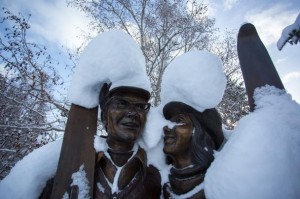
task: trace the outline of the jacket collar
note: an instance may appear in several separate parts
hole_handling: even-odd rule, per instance
[[[132,155],[124,166],[120,167],[116,166],[112,160],[108,152],[108,147],[103,148],[103,151],[99,151],[97,154],[97,162],[99,163],[103,161],[103,163],[99,165],[103,169],[104,174],[111,182],[114,181],[114,176],[116,175],[118,167],[120,170],[121,168],[120,173],[118,180],[118,185],[119,189],[122,189],[131,182],[137,172],[139,172],[140,168],[143,180],[146,176],[147,172],[147,156],[145,150],[140,147],[136,145],[137,149],[135,152],[133,149],[133,153]],[[123,153],[125,152],[120,152]],[[127,175],[130,174],[132,175]]]

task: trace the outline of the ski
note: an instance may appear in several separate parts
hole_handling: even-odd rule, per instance
[[[284,89],[284,87],[279,76],[271,59],[266,48],[262,42],[254,26],[254,25],[247,23],[242,25],[240,29],[238,34],[237,45],[238,56],[240,63],[248,97],[249,107],[250,105],[250,111],[254,111],[254,101],[253,97],[254,91],[257,87],[268,85],[274,86],[280,89]]]
[[[90,191],[90,198],[93,198],[94,173],[95,167],[95,158],[94,141],[94,137],[96,133],[97,127],[97,121],[98,107],[92,109],[88,109],[77,105],[72,104],[69,113],[66,127],[63,140],[62,147],[59,160],[56,174],[54,180],[51,196],[52,199],[63,198],[64,193],[68,193],[72,199],[74,196],[74,192],[78,194],[78,187],[74,186],[72,189],[70,186],[72,182],[72,174],[78,171],[83,164],[84,166],[83,170],[86,172],[86,177],[89,183]]]

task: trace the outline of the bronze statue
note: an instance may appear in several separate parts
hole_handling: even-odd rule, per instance
[[[104,84],[100,93],[100,97],[101,119],[107,132],[107,136],[104,142],[107,145],[103,147],[104,150],[98,152],[94,180],[93,196],[98,199],[109,198],[160,198],[161,192],[161,178],[157,169],[151,165],[147,166],[147,155],[145,151],[137,145],[136,141],[144,130],[147,114],[150,107],[148,101],[150,97],[150,93],[143,89],[135,87],[123,86],[113,88],[109,91],[110,85]],[[39,199],[46,199],[50,198],[53,183],[53,179],[48,181],[47,185]]]
[[[187,104],[180,102],[170,102],[164,106],[163,113],[165,118],[177,124],[171,129],[167,126],[163,127],[164,133],[164,146],[163,151],[167,156],[169,161],[173,166],[170,171],[169,182],[164,185],[163,190],[164,198],[175,198],[179,196],[186,196],[183,198],[205,198],[203,187],[203,182],[206,171],[210,165],[214,158],[213,151],[219,149],[224,139],[222,131],[222,127],[221,118],[216,109],[207,109],[201,113]]]
[[[74,75],[69,97],[72,105],[69,116],[65,135],[59,162],[54,182],[49,181],[40,198],[53,198],[59,198],[63,195],[72,198],[80,195],[80,187],[72,182],[74,173],[81,167],[85,171],[88,184],[87,190],[89,198],[159,198],[161,194],[161,178],[157,168],[147,164],[147,154],[137,143],[144,129],[147,116],[150,106],[149,102],[151,85],[145,69],[145,59],[140,48],[130,36],[121,30],[112,30],[100,34],[93,39],[85,49],[81,56]],[[106,138],[95,137],[97,121],[98,104],[101,108],[101,119],[108,135]],[[76,149],[80,154],[76,155]],[[65,161],[70,157],[70,161]]]
[[[102,89],[100,96],[101,117],[108,134],[106,140],[108,147],[106,151],[100,151],[97,155],[97,159],[95,177],[95,185],[94,194],[95,198],[159,198],[161,192],[160,175],[157,169],[151,165],[147,167],[147,156],[144,150],[136,144],[137,139],[141,134],[145,125],[147,113],[150,107],[148,101],[151,94],[147,91],[139,88],[131,87],[117,87],[108,92],[107,88]]]
[[[167,159],[172,165],[169,176],[169,182],[165,183],[163,187],[163,194],[165,198],[205,198],[204,191],[204,177],[208,168],[214,159],[214,150],[218,150],[224,139],[221,118],[215,107],[220,103],[226,87],[226,78],[223,71],[222,62],[216,55],[206,51],[190,51],[179,56],[171,62],[166,70],[162,79],[161,94],[161,105],[163,108],[162,113],[165,118],[173,123],[174,127],[165,126],[163,129],[164,133],[164,143],[163,152],[167,155]]]

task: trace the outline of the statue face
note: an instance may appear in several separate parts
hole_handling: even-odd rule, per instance
[[[151,105],[146,101],[136,96],[114,96],[107,102],[107,106],[106,116],[104,119],[104,123],[107,127],[108,135],[109,139],[114,140],[120,142],[131,143],[135,141],[144,129],[146,118],[147,113]]]
[[[186,114],[177,114],[179,115],[175,115],[169,120],[176,123],[176,125],[171,129],[166,126],[163,128],[164,132],[164,146],[163,151],[168,155],[174,156],[178,155],[182,155],[189,152],[190,147],[192,138],[193,130],[194,129],[192,121],[188,115]]]

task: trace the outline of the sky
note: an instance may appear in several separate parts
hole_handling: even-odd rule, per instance
[[[300,12],[300,0],[254,0],[250,1],[246,0],[201,0],[209,4],[208,14],[216,19],[216,27],[220,27],[220,33],[226,29],[238,31],[239,27],[246,22],[250,22],[255,26],[260,37],[268,51],[287,91],[292,94],[293,99],[300,103],[300,48],[300,44],[292,46],[288,44],[284,47],[282,51],[278,50],[276,44],[281,35],[281,31],[287,26],[293,23]],[[67,6],[66,2],[63,0],[2,0],[0,4],[6,7],[13,12],[32,13],[30,19],[32,40],[46,46],[53,52],[58,52],[62,45],[63,46],[73,49],[80,46],[84,39],[80,37],[81,33],[88,30],[88,19],[84,14],[73,8]]]
[[[250,1],[246,0],[209,0],[209,15],[215,17],[216,21],[216,26],[221,28],[220,30],[230,29],[238,30],[241,25],[247,22],[251,23],[255,26],[262,41],[266,47],[284,85],[288,92],[292,94],[293,99],[300,103],[300,44],[294,46],[287,44],[280,52],[277,48],[276,44],[281,35],[282,29],[293,23],[300,12],[300,0],[291,0],[287,1],[281,0],[254,0]]]

